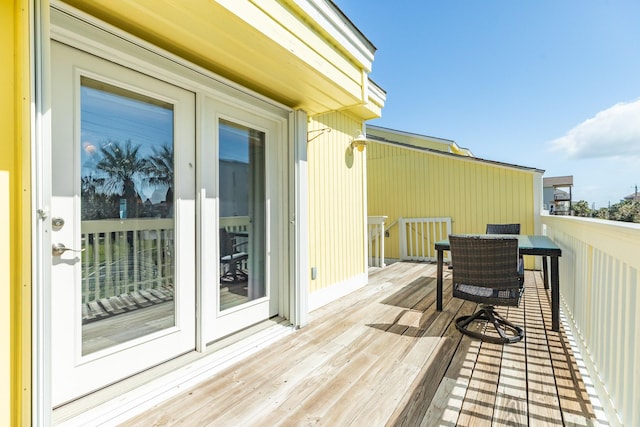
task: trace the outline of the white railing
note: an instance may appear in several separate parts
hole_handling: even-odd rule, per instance
[[[368,216],[368,267],[385,267],[385,253],[384,249],[385,229],[385,221],[388,216]]]
[[[542,223],[547,235],[563,249],[560,259],[560,292],[563,309],[579,339],[579,345],[588,370],[611,425],[640,426],[640,369],[638,364],[640,353],[640,224],[571,217],[541,216]]]
[[[81,229],[82,261],[82,302],[87,303],[125,294],[152,289],[172,289],[174,282],[174,220],[163,218],[141,218],[139,219],[119,219],[82,221]],[[248,216],[220,218],[220,227],[224,227],[228,232],[247,233],[250,221]]]
[[[235,232],[247,232],[250,222],[249,216],[236,216],[234,217],[220,217],[219,222],[220,227],[223,228],[228,232],[234,233]]]
[[[153,219],[122,219],[82,221],[81,229],[82,237],[82,302],[85,303],[142,290],[164,288],[173,289],[174,273],[174,219]]]
[[[451,233],[451,218],[398,218],[400,234],[400,260],[425,261],[436,261],[435,242],[448,238]]]

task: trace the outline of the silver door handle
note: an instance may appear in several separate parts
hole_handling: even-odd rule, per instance
[[[68,251],[77,252],[84,252],[85,250],[84,248],[80,250],[70,249],[72,248],[67,248],[64,244],[60,243],[55,243],[53,244],[52,245],[52,255],[55,256],[60,256],[66,252]]]

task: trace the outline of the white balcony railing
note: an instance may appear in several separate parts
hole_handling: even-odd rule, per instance
[[[82,221],[81,229],[82,235],[81,244],[84,251],[82,257],[82,302],[86,303],[123,294],[145,290],[162,288],[173,289],[174,279],[174,219],[143,219],[123,219]]]
[[[227,232],[247,232],[250,224],[250,220],[249,216],[237,216],[233,217],[220,217],[219,221],[220,227],[225,228]]]
[[[385,228],[385,222],[388,216],[368,216],[368,267],[385,267],[385,252],[384,248]]]
[[[541,220],[546,232],[562,249],[560,261],[560,292],[563,309],[579,339],[579,345],[588,370],[611,425],[640,426],[640,416],[640,337],[640,224],[635,224],[574,217],[541,216]]]
[[[239,233],[234,236],[234,245],[238,251],[248,251],[249,249],[247,244],[248,240],[248,234],[250,226],[250,216],[236,216],[232,217],[219,217],[219,224],[220,228],[224,228],[228,233],[232,234]],[[248,272],[249,267],[247,258],[244,258],[238,263],[237,268]],[[223,267],[221,264],[221,270]]]
[[[82,235],[81,242],[84,250],[82,258],[82,302],[87,303],[133,292],[162,288],[172,289],[174,278],[174,220],[163,218],[142,218],[138,219],[122,219],[82,221],[81,231]],[[231,232],[247,232],[250,221],[248,216],[220,218],[220,226]],[[241,266],[246,269],[246,265]]]
[[[446,217],[442,218],[398,218],[400,245],[400,259],[414,261],[436,261],[435,242],[448,238],[451,233],[451,218]]]

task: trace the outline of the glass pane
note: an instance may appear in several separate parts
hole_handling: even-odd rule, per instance
[[[220,309],[224,310],[266,296],[265,269],[265,240],[266,232],[265,209],[265,133],[221,119],[219,126],[219,189],[220,211]]]
[[[81,80],[81,184],[82,280],[81,286],[83,355],[107,348],[175,325],[174,284],[175,276],[173,190],[174,113],[172,105],[108,84],[84,77]]]

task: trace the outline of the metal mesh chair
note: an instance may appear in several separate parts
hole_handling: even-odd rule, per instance
[[[510,322],[494,311],[494,305],[509,306],[518,306],[523,290],[523,282],[520,276],[519,269],[518,240],[514,237],[482,235],[466,236],[449,235],[452,262],[456,265],[453,271],[453,296],[482,304],[480,310],[470,316],[463,316],[456,319],[456,328],[463,333],[487,342],[500,343],[516,343],[524,337],[524,330]],[[488,321],[497,331],[499,336],[486,335],[467,328],[473,321]]]
[[[486,229],[486,234],[520,234],[520,223],[514,223],[512,224],[487,224]]]
[[[520,223],[512,223],[510,224],[487,224],[486,229],[486,234],[501,234],[516,235],[520,234]],[[520,255],[520,262],[519,267],[520,279],[523,284],[524,282],[524,259],[522,255]]]

